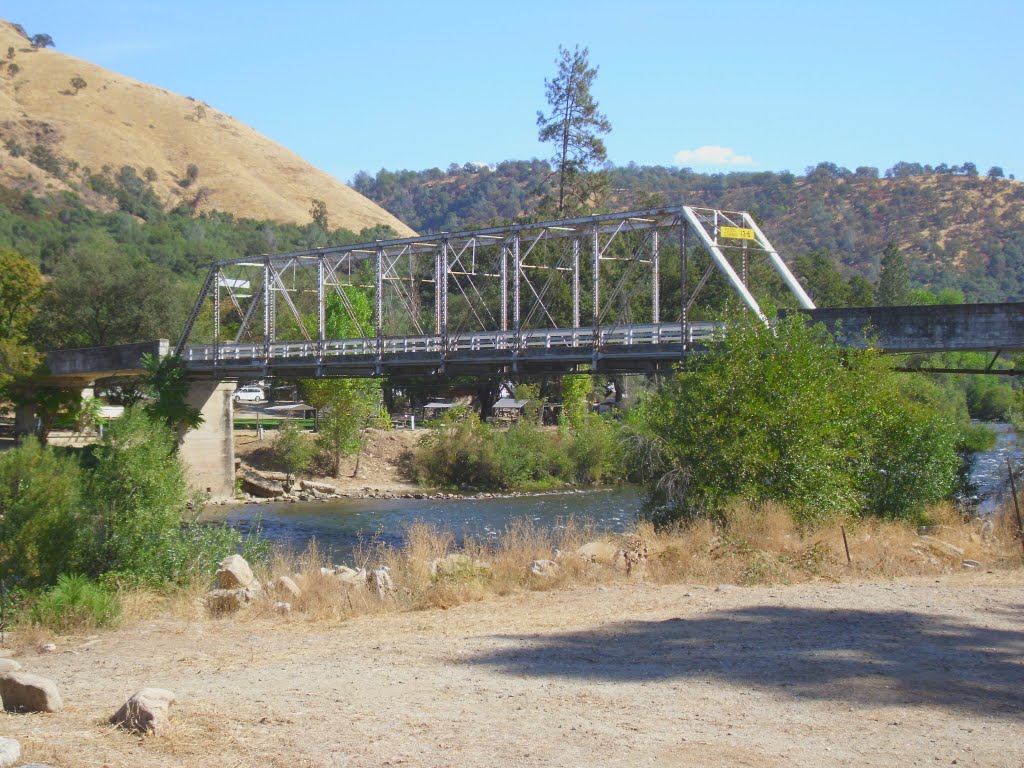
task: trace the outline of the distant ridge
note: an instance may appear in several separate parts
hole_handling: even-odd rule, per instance
[[[406,236],[414,231],[385,210],[285,148],[207,104],[106,70],[89,62],[50,49],[34,48],[12,23],[0,20],[0,142],[0,185],[40,195],[67,190],[78,192],[89,207],[109,211],[115,204],[88,187],[88,174],[113,173],[128,165],[149,182],[167,211],[184,204],[196,213],[217,210],[243,217],[286,223],[308,223],[313,199],[326,203],[329,227],[356,231],[383,224]]]

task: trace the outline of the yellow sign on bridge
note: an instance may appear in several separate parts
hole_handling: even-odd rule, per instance
[[[756,239],[753,229],[740,227],[722,226],[720,229],[720,236],[723,238],[752,240]]]

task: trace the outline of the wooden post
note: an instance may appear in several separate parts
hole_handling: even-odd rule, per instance
[[[1010,459],[1008,456],[1007,461],[1007,465],[1016,517],[1018,533],[1018,537],[1021,543],[1024,550],[1024,525],[1022,521],[1019,503],[1016,488],[1015,480]]]
[[[852,560],[848,543],[847,536],[845,529],[845,526],[841,526],[841,529],[844,546],[847,560],[849,565],[852,565]]]

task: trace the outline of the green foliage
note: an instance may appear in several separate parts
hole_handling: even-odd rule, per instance
[[[69,83],[75,94],[79,91],[87,87],[87,82],[80,75],[76,75],[71,78]]]
[[[876,290],[876,303],[880,306],[902,306],[910,303],[910,279],[904,257],[895,242],[890,241],[887,245],[881,259],[881,265],[878,286]]]
[[[273,446],[274,461],[288,474],[289,478],[307,469],[311,463],[314,456],[314,446],[304,431],[292,423],[283,423],[278,429]]]
[[[592,379],[590,374],[570,374],[563,377],[561,381],[562,421],[576,429],[579,428],[588,412],[589,408],[589,398],[592,388]]]
[[[0,338],[19,340],[24,338],[42,293],[42,277],[37,267],[28,260],[10,248],[0,247]]]
[[[756,503],[776,500],[789,506],[806,522],[841,512],[889,517],[913,517],[951,493],[957,475],[960,431],[939,389],[923,378],[910,378],[891,371],[875,352],[840,349],[820,328],[808,328],[799,317],[790,317],[769,328],[746,315],[730,318],[724,342],[671,379],[633,418],[651,469],[652,502],[663,520],[721,515],[730,500],[737,498]]]
[[[27,438],[19,448],[0,453],[0,573],[15,578],[20,585],[30,588],[52,584],[61,573],[85,570],[89,559],[89,529],[88,518],[83,508],[82,481],[77,463],[71,458],[43,448],[34,438]]]
[[[154,395],[155,399],[145,405],[145,410],[153,417],[162,422],[172,431],[181,434],[190,429],[195,429],[203,423],[203,418],[199,409],[187,403],[189,388],[185,370],[179,357],[173,355],[161,358],[145,353],[142,357],[142,364],[147,373],[144,379],[144,388]]]
[[[589,49],[576,46],[572,51],[559,45],[556,77],[545,81],[545,94],[550,110],[548,114],[537,112],[538,141],[552,144],[554,148],[553,165],[558,174],[558,191],[557,214],[579,210],[593,203],[596,181],[607,187],[607,179],[599,174],[593,175],[591,170],[607,161],[607,151],[599,135],[611,132],[611,123],[598,110],[598,105],[591,94],[591,88],[599,70],[588,63]]]
[[[578,429],[555,430],[538,427],[535,422],[525,419],[505,430],[484,423],[463,408],[452,408],[439,426],[421,440],[414,457],[414,468],[419,481],[436,487],[473,488],[492,490],[525,489],[567,484],[595,484],[613,481],[622,475],[619,442],[613,424],[595,415],[584,417]]]
[[[55,632],[64,633],[108,627],[114,624],[120,616],[121,607],[116,595],[80,575],[61,575],[54,586],[40,597],[31,610],[32,621]]]

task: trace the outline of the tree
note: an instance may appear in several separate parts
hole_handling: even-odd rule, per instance
[[[308,468],[313,458],[314,452],[313,446],[304,431],[294,423],[288,422],[281,422],[273,446],[273,452],[275,460],[287,474],[287,482],[290,487],[294,481],[294,476]]]
[[[586,177],[594,165],[605,162],[607,155],[605,145],[599,135],[611,132],[611,123],[598,110],[598,105],[592,96],[590,90],[598,71],[597,67],[590,67],[588,59],[589,49],[577,46],[571,51],[559,45],[558,68],[557,76],[550,80],[545,79],[545,91],[550,113],[537,112],[538,137],[541,142],[554,144],[555,148],[552,162],[559,177],[558,188],[558,215],[565,212],[567,196],[575,197],[580,204],[585,203],[591,192]]]
[[[30,42],[33,47],[38,48],[54,47],[55,44],[53,38],[47,34],[37,34],[32,36]]]
[[[826,250],[820,250],[814,252],[797,256],[795,262],[795,270],[799,279],[816,304],[821,307],[838,307],[850,305],[850,287],[837,270]]]
[[[992,166],[987,172],[986,176],[990,179],[1004,178],[1004,172],[1001,166]]]
[[[894,241],[890,241],[884,250],[881,261],[881,268],[878,285],[876,291],[876,303],[880,306],[900,306],[908,304],[910,300],[910,282],[909,273],[903,255]]]
[[[33,334],[44,349],[99,346],[173,337],[181,326],[182,318],[193,298],[167,270],[144,263],[135,263],[107,233],[91,233],[74,246],[73,250],[57,264],[52,281],[45,288],[40,310],[33,324]]]
[[[913,518],[922,514],[925,506],[947,497],[953,489],[959,464],[960,421],[936,386],[924,377],[915,378],[892,371],[886,359],[874,351],[842,349],[819,327],[810,327],[796,312],[769,328],[748,314],[727,319],[724,340],[664,383],[659,393],[632,414],[653,462],[652,500],[662,520],[722,517],[733,498],[756,504],[773,501],[788,505],[804,522],[844,513]]]
[[[180,437],[188,430],[198,428],[204,420],[200,410],[187,403],[189,386],[180,357],[172,356],[161,358],[145,353],[142,357],[142,364],[147,373],[145,377],[144,386],[155,398],[145,405],[145,411],[153,418],[163,423]]]
[[[32,346],[26,342],[26,335],[42,293],[42,277],[37,267],[15,251],[0,246],[0,393],[4,393],[14,381],[29,376],[39,363],[39,357]]]
[[[81,76],[77,75],[70,79],[70,85],[73,90],[74,95],[79,91],[87,87],[87,82]]]
[[[322,200],[313,198],[310,210],[310,214],[313,222],[318,225],[324,232],[328,232],[328,213],[326,203]]]

